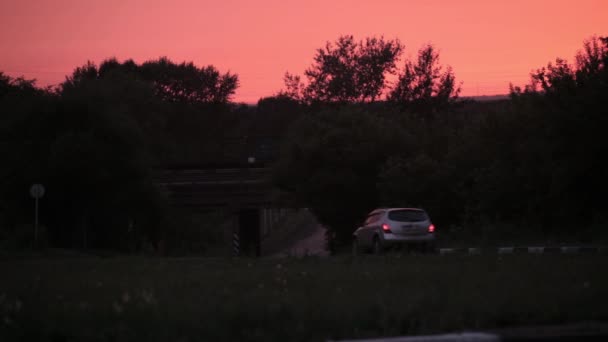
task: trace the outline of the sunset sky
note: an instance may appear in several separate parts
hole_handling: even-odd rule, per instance
[[[520,86],[528,81],[530,71],[560,56],[571,61],[584,40],[593,35],[608,36],[608,0],[551,1],[513,0],[498,1],[482,0],[379,0],[375,1],[353,0],[214,0],[8,0],[0,2],[0,70],[9,75],[36,79],[41,86],[59,83],[76,67],[90,60],[97,63],[112,56],[122,60],[131,58],[138,62],[165,56],[176,62],[193,61],[197,66],[214,65],[223,72],[230,71],[239,75],[240,85],[234,101],[254,103],[261,97],[273,95],[283,87],[282,79],[285,72],[300,74],[311,64],[316,49],[344,34],[353,34],[357,40],[370,36],[383,36],[388,39],[397,38],[407,47],[404,56],[414,56],[422,44],[432,43],[440,50],[442,64],[451,64],[458,80],[463,81],[463,96],[506,94],[510,82]]]

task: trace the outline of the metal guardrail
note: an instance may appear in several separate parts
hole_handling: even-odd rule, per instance
[[[437,249],[440,255],[460,254],[463,255],[492,254],[555,254],[599,254],[608,255],[608,246],[547,246],[549,247],[543,246],[505,246],[507,247],[485,248],[472,247],[470,248],[443,248]]]
[[[467,332],[447,334],[416,336],[408,336],[381,338],[349,340],[329,341],[334,342],[495,342],[499,341],[514,342],[543,341],[541,342],[558,341],[608,341],[608,324],[597,322],[584,322],[559,325],[545,326],[527,326],[513,327],[487,331],[483,332]]]
[[[500,336],[492,334],[472,332],[472,333],[445,334],[441,335],[411,336],[372,339],[358,340],[347,340],[333,341],[329,340],[328,342],[497,342],[501,341]]]

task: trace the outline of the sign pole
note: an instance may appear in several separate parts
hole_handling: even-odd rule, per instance
[[[35,213],[34,236],[34,247],[35,249],[38,245],[38,218],[39,204],[38,202],[40,198],[44,196],[45,190],[43,185],[41,184],[33,184],[30,188],[30,194],[35,200]]]
[[[36,197],[35,200],[35,213],[34,240],[34,246],[37,247],[38,245],[38,197]]]

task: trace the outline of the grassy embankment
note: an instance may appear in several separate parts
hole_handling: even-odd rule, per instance
[[[352,257],[288,259],[176,259],[136,258],[0,261],[0,340],[107,341],[303,341],[434,333],[472,329],[490,329],[522,325],[591,321],[608,321],[608,256],[568,255],[391,256],[350,258]]]

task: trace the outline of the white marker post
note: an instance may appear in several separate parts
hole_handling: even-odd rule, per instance
[[[38,200],[44,196],[45,190],[44,186],[41,184],[33,184],[30,189],[30,194],[35,200],[35,214],[34,237],[34,246],[37,247],[38,245]]]

